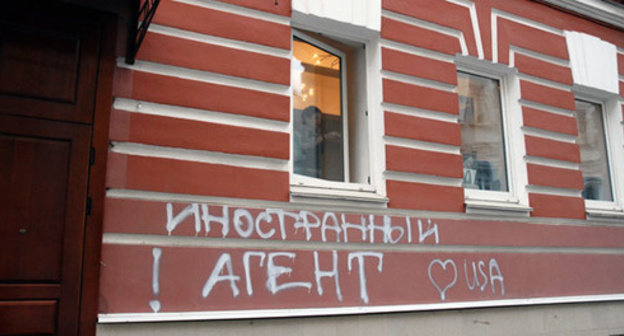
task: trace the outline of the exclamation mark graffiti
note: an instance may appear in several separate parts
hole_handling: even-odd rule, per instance
[[[157,298],[159,294],[159,272],[160,260],[162,253],[162,248],[152,248],[153,260],[153,268],[152,283],[152,287],[153,293],[156,298],[150,301],[149,304],[155,314],[160,310],[161,306],[160,302]]]

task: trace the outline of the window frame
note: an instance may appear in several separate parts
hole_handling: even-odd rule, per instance
[[[290,160],[289,164],[290,184],[290,200],[297,203],[330,204],[360,207],[386,207],[389,200],[385,195],[385,185],[383,175],[385,168],[385,151],[381,140],[384,127],[381,104],[381,76],[376,76],[381,70],[381,49],[379,32],[349,24],[297,14],[297,22],[292,22],[291,41],[295,37],[318,46],[315,42],[320,42],[323,47],[327,44],[300,30],[305,30],[314,32],[341,43],[345,41],[361,44],[364,48],[360,55],[365,79],[358,85],[365,94],[359,103],[366,108],[366,114],[355,119],[355,129],[365,129],[366,136],[357,138],[355,142],[361,147],[366,146],[366,159],[357,161],[366,161],[367,183],[359,182],[350,182],[352,165],[362,163],[354,162],[349,157],[356,144],[352,143],[349,138],[354,129],[349,129],[349,121],[351,117],[348,104],[349,100],[348,91],[347,67],[354,69],[355,65],[345,65],[341,74],[343,107],[346,111],[343,122],[345,142],[344,151],[346,181],[334,181],[311,177],[294,173],[294,150],[293,146],[294,126],[291,118],[290,129]],[[291,116],[293,112],[293,90],[291,82]],[[345,57],[340,62],[348,63]],[[291,50],[291,60],[294,58]]]
[[[513,125],[523,125],[521,107],[519,103],[520,99],[520,83],[516,68],[512,68],[505,65],[493,63],[470,56],[457,55],[455,59],[458,74],[463,73],[470,74],[499,81],[500,92],[501,117],[507,179],[508,191],[498,191],[463,188],[466,208],[466,213],[485,214],[492,214],[510,216],[529,216],[532,209],[529,205],[526,187],[528,180],[526,168],[523,158],[526,154],[524,137],[519,126],[515,128]]]
[[[611,94],[594,89],[579,85],[574,85],[573,90],[575,101],[577,100],[600,105],[604,132],[605,147],[607,154],[607,166],[611,185],[612,201],[584,199],[585,207],[588,218],[596,217],[603,218],[624,216],[624,209],[622,205],[624,198],[623,192],[624,178],[615,167],[624,167],[624,156],[621,152],[624,147],[622,124],[621,110],[618,97]]]

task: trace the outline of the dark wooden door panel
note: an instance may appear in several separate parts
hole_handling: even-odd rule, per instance
[[[57,302],[52,300],[44,301],[12,301],[0,302],[0,335],[52,335],[56,334],[56,320]],[[24,320],[29,321],[29,323],[19,323]]]
[[[64,139],[50,139],[20,136],[0,133],[0,174],[9,178],[0,180],[0,215],[5,223],[0,228],[0,281],[44,281],[59,282],[60,272],[65,211],[66,187],[70,157],[71,143]]]
[[[58,311],[55,315],[59,321],[59,334],[74,334],[77,327],[77,317],[79,301],[88,170],[91,126],[86,125],[4,115],[0,115],[0,174],[4,177],[0,182],[0,282],[6,287],[21,283],[37,283],[58,284]],[[49,286],[42,294],[54,294],[53,286]],[[23,286],[23,290],[35,290],[32,286]],[[0,334],[4,329],[0,323]],[[22,298],[25,294],[15,293]]]
[[[100,28],[98,24],[91,21],[81,13],[70,10],[52,15],[44,12],[30,11],[26,17],[21,13],[14,13],[15,9],[3,10],[0,14],[0,113],[30,116],[48,119],[87,123],[92,123],[99,51]]]

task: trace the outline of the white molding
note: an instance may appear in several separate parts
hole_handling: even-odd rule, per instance
[[[503,18],[523,25],[549,33],[557,35],[563,36],[563,31],[559,29],[554,28],[543,23],[531,20],[520,16],[496,9],[492,9],[491,14],[491,36],[492,59],[494,63],[499,63],[498,54],[498,17]]]
[[[519,79],[523,81],[533,83],[538,85],[555,89],[568,92],[571,92],[573,86],[543,78],[534,76],[519,72],[518,75]]]
[[[283,58],[290,58],[290,50],[282,49],[258,44],[254,43],[236,40],[199,33],[161,25],[155,23],[151,23],[148,30],[153,33],[175,37],[188,40],[230,48],[272,56]]]
[[[303,206],[297,203],[244,198],[233,198],[217,196],[174,193],[129,189],[123,189],[111,188],[106,191],[106,198],[166,202],[180,202],[184,203],[197,202],[218,205],[267,208],[279,208],[291,210],[300,210]],[[468,215],[464,213],[454,212],[386,208],[366,208],[366,214],[398,216],[406,216],[435,219],[468,220],[475,220],[505,222],[517,222],[517,219],[502,217],[496,217],[481,215]],[[582,227],[621,227],[622,223],[614,223],[610,222],[563,218],[533,217],[523,218],[523,223],[543,225],[574,225]],[[364,208],[355,206],[351,203],[345,204],[334,202],[324,202],[319,204],[311,203],[305,203],[305,209],[309,211],[329,211],[349,213],[361,213]]]
[[[385,48],[398,51],[417,56],[424,57],[443,62],[450,63],[454,63],[454,56],[442,53],[435,51],[414,46],[395,41],[390,40],[386,39],[381,39],[381,46]]]
[[[484,59],[483,43],[479,26],[478,16],[475,3],[471,1],[465,0],[445,0],[449,3],[468,8],[470,15],[471,23],[475,40],[476,47],[479,60],[480,59]]]
[[[365,190],[332,189],[328,188],[300,185],[292,185],[291,183],[290,190],[291,202],[301,204],[308,202],[321,201],[327,202],[328,200],[332,202],[342,201],[352,202],[351,206],[364,207],[385,207],[389,199],[373,191]]]
[[[395,146],[413,149],[429,151],[440,153],[449,154],[460,155],[460,147],[456,146],[424,141],[390,136],[384,136],[383,138],[386,145],[390,145]]]
[[[446,83],[434,80],[424,78],[395,72],[386,70],[382,70],[381,73],[382,78],[391,80],[412,85],[429,88],[452,93],[456,93],[456,85]]]
[[[513,45],[509,45],[510,55],[510,66],[515,66],[515,55],[516,53],[531,57],[539,60],[545,62],[550,63],[554,65],[565,67],[569,67],[569,60],[556,57],[538,52]]]
[[[404,105],[395,104],[393,103],[384,102],[381,104],[384,111],[394,113],[411,116],[455,124],[459,123],[459,115],[444,112],[425,109]]]
[[[406,182],[426,184],[442,186],[457,187],[462,187],[462,178],[455,178],[415,173],[403,172],[387,170],[383,173],[387,180],[399,181]]]
[[[562,188],[545,186],[535,185],[527,185],[526,188],[529,193],[549,195],[557,196],[572,197],[582,198],[581,190]]]
[[[141,113],[151,115],[175,118],[220,124],[237,127],[243,127],[276,132],[285,133],[289,132],[289,126],[288,122],[254,117],[229,113],[191,108],[169,105],[116,97],[113,103],[113,108],[122,111],[133,113]]]
[[[542,1],[574,12],[615,26],[621,29],[624,29],[624,8],[605,2],[607,1],[589,0],[540,0]]]
[[[136,156],[161,158],[197,162],[256,169],[279,171],[288,171],[288,161],[284,160],[265,157],[236,154],[229,154],[218,152],[159,146],[124,142],[111,142],[110,151],[116,153]]]
[[[524,135],[546,139],[572,144],[576,144],[577,137],[574,135],[549,131],[547,130],[526,126],[522,126],[521,129]]]
[[[521,205],[516,203],[506,202],[489,201],[466,199],[465,202],[467,214],[477,214],[493,216],[518,217],[528,217],[533,209],[529,206]]]
[[[217,73],[180,67],[145,61],[138,60],[132,65],[126,64],[123,58],[118,58],[117,63],[118,67],[144,72],[196,81],[207,83],[263,92],[273,94],[286,96],[290,96],[290,87],[286,85],[271,83],[263,81],[233,76]]]
[[[190,5],[206,8],[238,15],[260,20],[286,25],[290,25],[290,19],[289,17],[250,8],[235,5],[219,1],[211,0],[173,0],[176,2],[184,3]]]
[[[553,159],[533,156],[528,156],[527,154],[524,158],[525,163],[529,164],[533,164],[545,166],[549,167],[566,169],[573,170],[580,170],[580,164],[572,162]]]
[[[527,107],[554,114],[569,117],[574,117],[574,111],[572,110],[565,109],[550,105],[545,104],[524,99],[520,99],[519,102],[521,106]]]
[[[457,38],[460,45],[460,50],[463,55],[469,55],[469,54],[465,38],[462,31],[444,26],[434,23],[427,21],[421,20],[410,16],[386,10],[382,10],[382,16],[396,21],[428,30],[452,37]]]
[[[624,294],[614,294],[548,297],[475,301],[420,304],[371,306],[312,308],[297,308],[241,310],[159,313],[134,313],[98,314],[98,323],[158,322],[172,321],[219,320],[262,318],[308,317],[313,316],[346,315],[380,313],[388,313],[430,311],[478,308],[506,307],[535,305],[604,302],[624,301]]]

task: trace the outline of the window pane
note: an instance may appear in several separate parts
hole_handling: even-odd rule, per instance
[[[578,143],[580,147],[581,164],[581,168],[584,184],[583,196],[585,199],[610,201],[613,200],[608,165],[608,159],[606,147],[604,126],[601,105],[593,103],[576,100],[576,114],[578,129]]]
[[[341,57],[317,47],[298,38],[294,38],[292,70],[293,74],[293,130],[294,173],[329,180],[344,181],[343,111],[341,73]]]
[[[499,81],[479,76],[463,73],[458,73],[458,88],[462,142],[461,151],[463,159],[464,177],[463,184],[464,188],[499,191],[508,191],[508,186],[505,153],[504,146],[502,116]]]

